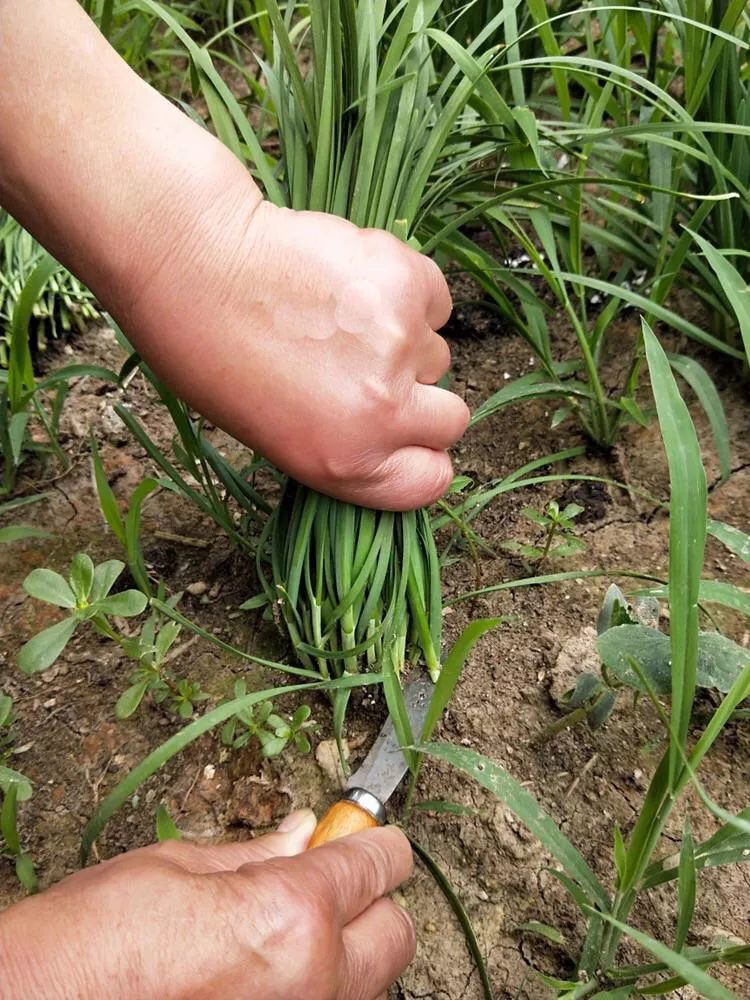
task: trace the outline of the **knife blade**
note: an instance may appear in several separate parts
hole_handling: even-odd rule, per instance
[[[358,831],[382,825],[385,821],[385,804],[397,788],[408,769],[392,720],[389,716],[360,767],[349,777],[343,795],[321,818],[308,845],[309,849]],[[415,739],[420,738],[434,686],[428,677],[422,676],[404,686],[404,699],[408,716]]]

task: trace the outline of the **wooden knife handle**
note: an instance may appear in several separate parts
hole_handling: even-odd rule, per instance
[[[330,807],[318,823],[308,845],[310,849],[345,836],[382,825],[385,819],[385,809],[378,798],[362,789],[350,789],[343,798]]]

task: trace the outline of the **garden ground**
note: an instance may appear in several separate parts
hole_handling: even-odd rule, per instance
[[[55,532],[55,539],[4,546],[0,576],[0,664],[4,689],[16,700],[17,765],[35,784],[33,799],[21,811],[22,835],[45,886],[76,869],[81,829],[102,797],[143,757],[182,725],[164,709],[148,702],[127,722],[116,722],[113,709],[133,666],[117,648],[89,632],[80,632],[52,670],[27,679],[14,667],[17,650],[28,637],[54,620],[55,610],[26,598],[20,582],[35,565],[65,571],[74,553],[85,550],[96,560],[122,556],[116,539],[103,527],[91,475],[88,434],[95,433],[113,489],[123,503],[151,467],[111,409],[120,397],[140,416],[157,442],[168,446],[170,430],[148,384],[138,373],[125,391],[83,380],[72,389],[63,424],[74,468],[54,483],[53,496],[23,518]],[[450,642],[471,617],[503,614],[511,620],[483,638],[471,656],[438,736],[491,756],[531,789],[603,879],[611,879],[613,823],[629,831],[659,754],[659,722],[650,707],[622,697],[606,727],[592,733],[584,724],[544,742],[540,735],[563,714],[555,699],[592,655],[597,610],[611,577],[515,590],[452,606],[444,621]],[[548,995],[533,970],[570,972],[563,951],[517,929],[524,921],[539,920],[561,927],[573,945],[578,944],[576,914],[563,889],[545,870],[551,859],[504,807],[445,764],[427,763],[420,780],[418,800],[449,800],[475,810],[471,815],[413,812],[408,831],[435,857],[463,898],[488,961],[496,996],[536,999]],[[215,734],[207,734],[153,776],[107,827],[97,846],[101,858],[154,841],[155,808],[163,801],[185,837],[243,838],[265,830],[296,806],[323,810],[337,794],[328,705],[322,696],[311,703],[317,723],[312,754],[262,761],[255,747],[226,751]],[[188,589],[179,607],[185,614],[241,648],[284,660],[290,655],[274,626],[236,608],[258,589],[252,567],[196,509],[164,490],[144,507],[143,541],[148,563],[172,592]],[[667,519],[660,509],[617,488],[591,483],[557,483],[504,495],[474,525],[497,556],[480,555],[482,585],[530,575],[519,560],[498,548],[504,540],[533,540],[533,530],[520,508],[556,499],[585,507],[576,529],[588,547],[577,559],[550,563],[549,570],[616,567],[666,575]],[[482,994],[460,930],[429,874],[419,869],[402,891],[403,902],[417,918],[419,956],[391,995],[406,1000],[474,1000]],[[470,430],[455,452],[457,470],[481,482],[510,472],[533,458],[583,441],[572,424],[550,433],[548,403],[507,410]],[[521,341],[471,305],[459,306],[449,328],[456,388],[473,408],[510,377],[529,371],[530,353]],[[706,459],[713,516],[747,530],[750,519],[750,416],[746,388],[712,357],[702,357],[722,393],[733,441],[733,476],[720,486],[707,422],[693,407]],[[708,945],[716,936],[747,938],[750,924],[750,868],[737,866],[701,874],[693,943]],[[569,471],[603,475],[666,498],[669,486],[658,428],[628,427],[612,456],[590,454],[568,465]],[[734,813],[750,802],[750,732],[741,725],[728,725],[704,767],[706,789],[720,805]],[[246,677],[250,688],[263,688],[272,675],[183,633],[175,671],[199,682],[215,701],[230,694],[235,678]],[[383,701],[362,690],[353,694],[348,725],[351,760],[356,766],[386,715]],[[673,934],[674,887],[651,891],[631,921],[667,942]],[[93,330],[64,348],[73,361],[96,361],[116,368],[123,358],[110,332]],[[704,575],[746,585],[741,563],[710,538]],[[445,571],[447,598],[476,587],[475,565],[468,556]],[[0,907],[22,895],[9,863],[0,863]],[[750,969],[724,969],[720,976],[739,996],[750,996]],[[715,821],[687,798],[696,841],[711,835]],[[718,619],[736,640],[748,643],[742,624],[725,613]],[[674,816],[666,834],[678,850],[681,813]],[[637,317],[622,319],[618,337],[633,337]],[[215,431],[211,436],[231,455],[239,447]]]

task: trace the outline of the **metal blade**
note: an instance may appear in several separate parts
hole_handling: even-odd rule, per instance
[[[407,766],[390,716],[382,728],[362,765],[347,781],[347,790],[355,787],[364,789],[375,795],[384,803],[390,798],[406,772]],[[408,715],[415,739],[419,740],[434,686],[429,677],[421,677],[405,685],[404,697]]]

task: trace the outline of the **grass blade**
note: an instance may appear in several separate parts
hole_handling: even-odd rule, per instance
[[[643,320],[643,334],[652,387],[670,472],[670,535],[669,544],[670,626],[672,661],[672,727],[679,745],[670,747],[669,782],[673,788],[680,766],[680,750],[686,743],[695,693],[698,649],[698,600],[706,534],[707,487],[698,440],[689,412],[680,395],[666,355],[647,323]]]
[[[574,847],[555,822],[543,809],[534,796],[519,784],[504,768],[474,751],[447,743],[429,743],[416,748],[421,752],[446,761],[461,770],[491,792],[509,808],[542,843],[547,850],[561,863],[566,871],[598,906],[605,910],[609,908],[609,897],[594,873],[578,850]]]

